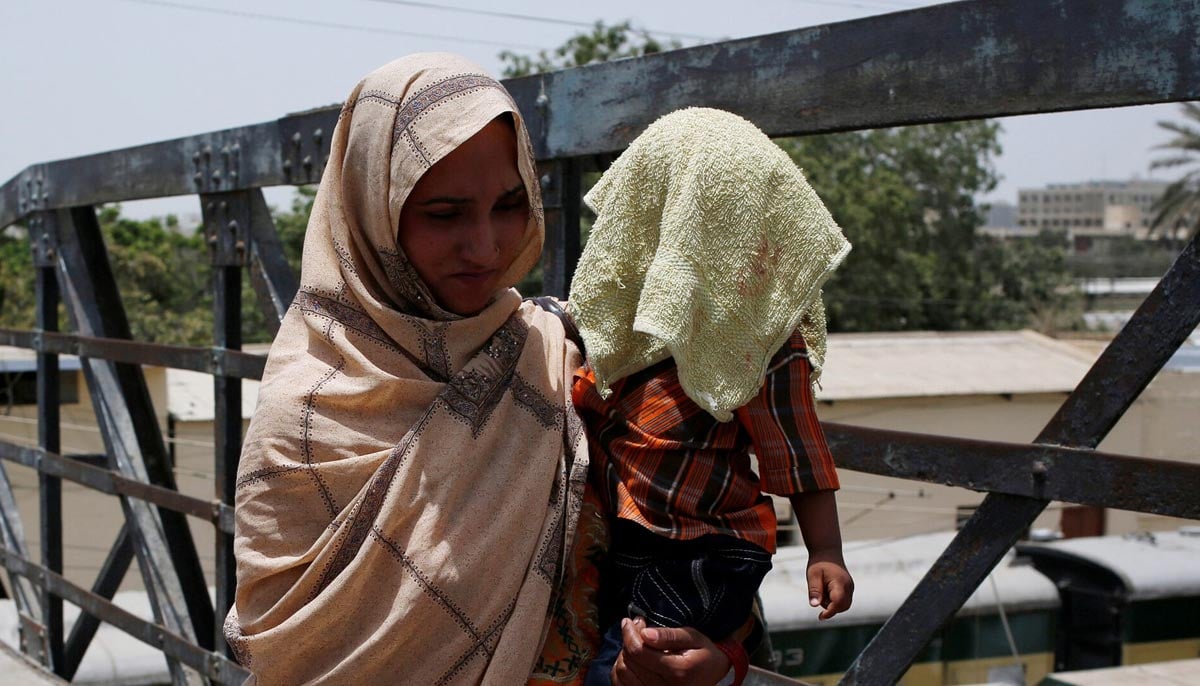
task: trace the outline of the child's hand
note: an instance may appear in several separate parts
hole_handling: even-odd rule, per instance
[[[847,609],[851,606],[854,588],[854,583],[839,552],[827,555],[811,554],[807,570],[807,577],[809,589],[810,606],[824,608],[817,619],[826,620]]]

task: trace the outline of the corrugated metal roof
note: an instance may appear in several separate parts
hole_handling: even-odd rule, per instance
[[[1084,350],[1032,331],[990,332],[929,332],[831,334],[818,399],[823,400],[871,399],[934,396],[1052,393],[1072,391],[1088,370],[1096,357]]]

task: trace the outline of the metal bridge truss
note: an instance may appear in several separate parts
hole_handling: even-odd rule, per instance
[[[261,187],[318,183],[339,110],[325,108],[253,125],[28,167],[0,188],[0,228],[19,222],[28,228],[36,271],[37,329],[0,331],[0,343],[37,351],[38,448],[0,443],[0,554],[20,616],[24,651],[69,680],[102,620],[165,652],[175,683],[238,683],[245,675],[225,647],[220,626],[234,595],[231,499],[241,440],[241,378],[261,378],[264,358],[240,352],[240,281],[247,272],[275,330],[297,289],[262,196]],[[1200,0],[971,0],[506,81],[527,119],[541,166],[548,230],[543,262],[547,292],[565,295],[579,250],[580,175],[603,167],[656,117],[682,106],[709,106],[738,112],[775,136],[1200,99]],[[1051,500],[1200,519],[1200,466],[1098,453],[1096,447],[1200,321],[1200,257],[1195,237],[1032,444],[984,442],[827,424],[826,429],[840,468],[987,491],[982,504],[908,598],[853,664],[842,684],[893,684]],[[198,194],[215,274],[213,347],[195,348],[133,342],[94,209],[103,202]],[[204,371],[214,378],[216,491],[210,501],[178,493],[140,365]],[[120,498],[126,521],[91,589],[63,578],[61,501],[64,479]],[[106,449],[103,459],[63,456],[59,439],[58,355],[79,355]],[[4,460],[37,469],[40,486],[41,560],[29,559]],[[153,605],[155,622],[140,619],[110,602],[121,580],[135,560]],[[216,528],[216,607],[211,603],[186,516],[208,521]],[[69,633],[63,623],[63,599],[84,609]],[[56,332],[59,303],[65,304],[72,333]]]

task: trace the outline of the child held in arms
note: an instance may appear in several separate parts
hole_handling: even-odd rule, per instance
[[[826,333],[821,287],[851,248],[841,231],[791,158],[748,120],[715,109],[689,108],[661,117],[633,142],[584,199],[597,216],[572,284],[569,311],[583,339],[589,365],[577,371],[572,398],[586,426],[608,511],[615,514],[610,555],[614,594],[608,601],[610,628],[588,674],[588,684],[607,684],[620,655],[622,622],[642,618],[650,626],[697,628],[729,655],[736,684],[744,677],[748,661],[744,645],[756,645],[760,626],[752,617],[752,604],[776,546],[776,518],[768,492],[790,498],[809,554],[808,581],[810,602],[825,620],[850,607],[854,585],[843,561],[834,490],[839,486],[834,464],[813,408],[813,387],[821,371]]]

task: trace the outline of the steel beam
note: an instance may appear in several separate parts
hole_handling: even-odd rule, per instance
[[[505,81],[528,123],[539,160],[620,151],[656,117],[684,106],[714,106],[747,116],[773,137],[932,122],[1200,99],[1200,0],[972,0],[708,45]],[[316,182],[340,108],[328,107],[259,124],[29,167],[0,188],[0,228],[30,212],[30,197],[52,208],[143,198]]]
[[[213,644],[213,611],[192,537],[183,515],[122,496],[121,504],[134,539],[140,570],[157,617],[165,627],[208,648]],[[95,412],[113,469],[132,479],[174,490],[175,482],[141,367],[85,357],[81,360]],[[130,338],[130,330],[95,213],[91,206],[58,211],[61,251],[60,283],[73,327],[83,335],[112,338]],[[197,676],[170,660],[173,680],[178,684],[196,682]]]
[[[136,499],[182,515],[192,516],[213,524],[226,533],[233,533],[232,517],[233,507],[218,500],[208,501],[183,494],[174,489],[148,483],[120,472],[94,466],[72,458],[35,448],[0,441],[0,459],[20,464],[57,479],[64,479],[103,493]]]
[[[24,559],[28,559],[29,555],[23,528],[12,487],[4,465],[0,462],[0,548]],[[15,606],[19,617],[42,618],[41,598],[28,577],[24,577],[18,568],[5,564]]]
[[[0,345],[24,348],[46,353],[70,354],[80,357],[98,358],[127,364],[155,366],[251,379],[261,379],[265,365],[265,356],[224,349],[147,343],[138,341],[58,333],[48,333],[0,328]]]
[[[120,529],[112,546],[91,589],[91,593],[100,598],[111,600],[118,589],[133,560],[134,554],[132,540],[127,523]],[[98,628],[100,620],[100,616],[81,611],[73,626],[64,648],[64,658],[58,674],[68,681],[72,680]]]
[[[286,258],[272,217],[260,190],[251,191],[249,274],[272,337],[277,334],[280,325],[298,289],[296,276]]]
[[[210,652],[198,646],[188,637],[143,619],[116,605],[109,600],[75,585],[62,576],[33,563],[6,549],[0,548],[0,562],[30,577],[37,578],[56,594],[81,608],[83,612],[97,617],[144,643],[162,651],[168,658],[168,663],[183,663],[196,675],[223,684],[242,684],[250,675],[240,665],[215,652]]]
[[[892,477],[1038,499],[1060,501],[1194,519],[1200,519],[1200,465],[1178,461],[1141,458],[1052,445],[1004,443],[884,430],[830,423],[821,424],[839,468]]]
[[[58,331],[58,311],[60,296],[56,275],[58,258],[56,215],[53,211],[41,211],[32,216],[29,228],[33,263],[35,268],[36,326],[41,334]],[[51,352],[37,354],[38,445],[42,450],[54,453],[60,452],[60,420],[59,363],[57,354]],[[61,574],[63,569],[62,479],[39,471],[40,548],[42,564],[46,569]],[[43,621],[46,631],[47,667],[63,677],[64,659],[64,632],[62,599],[43,586],[41,590]]]
[[[247,259],[246,241],[251,229],[254,199],[261,201],[261,192],[235,192],[201,195],[205,228],[211,250],[214,278],[214,345],[221,349],[239,349],[242,344],[241,309],[241,264]],[[214,470],[215,502],[232,505],[241,446],[242,408],[241,379],[218,374],[213,376],[215,406],[214,411]],[[230,611],[236,586],[236,574],[232,535],[218,530],[215,537],[216,617],[223,618]],[[214,621],[214,645],[229,658],[233,652],[223,637],[223,622]],[[233,242],[232,249],[224,245]]]
[[[562,159],[539,164],[539,170],[545,220],[545,239],[542,256],[543,280],[543,293],[563,299],[568,295],[572,277],[581,252],[580,217],[581,193],[581,166],[578,159]]]
[[[1122,330],[1109,345],[1034,442],[1084,448],[1094,447],[1102,440],[1200,322],[1200,234],[1196,235]],[[991,492],[897,611],[880,630],[843,676],[842,684],[897,683],[924,646],[957,611],[1047,505],[1046,500]]]

